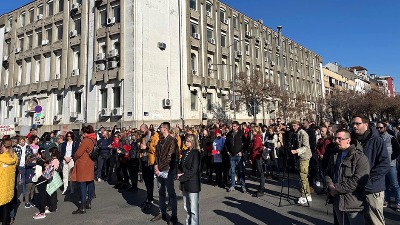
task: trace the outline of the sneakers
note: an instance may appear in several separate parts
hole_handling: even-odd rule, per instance
[[[394,209],[398,212],[400,212],[400,204],[395,204],[394,207]]]
[[[100,177],[99,179],[98,177],[97,182],[99,182],[99,183],[103,181]]]
[[[25,203],[25,208],[31,208],[31,204],[28,202]]]
[[[45,213],[40,213],[36,214],[34,217],[33,215],[33,219],[41,219],[46,218],[46,217]]]
[[[311,195],[307,194],[306,197],[300,197],[297,202],[297,203],[302,205],[307,204],[307,203],[312,201]]]
[[[310,194],[306,194],[307,201],[310,202],[312,201],[312,198]]]
[[[47,214],[49,214],[57,211],[58,210],[54,211],[50,211],[49,209],[46,209],[45,212]]]
[[[247,191],[247,190],[243,185],[242,189],[242,193],[246,193]]]
[[[226,191],[231,192],[235,191],[235,187],[231,187]]]

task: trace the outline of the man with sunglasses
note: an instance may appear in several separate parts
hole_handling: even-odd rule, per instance
[[[352,139],[356,145],[362,145],[364,154],[368,157],[370,168],[370,176],[367,184],[365,188],[366,199],[364,204],[365,208],[364,215],[366,224],[372,224],[376,225],[381,224],[385,224],[383,212],[384,195],[385,185],[385,177],[390,168],[390,163],[388,153],[385,142],[379,135],[376,129],[372,129],[369,125],[369,121],[364,115],[356,115],[352,117],[352,126],[353,130],[352,135]]]
[[[387,207],[390,202],[391,192],[393,191],[395,195],[395,203],[392,207],[396,209],[396,211],[400,211],[400,188],[397,177],[396,159],[400,156],[400,146],[395,137],[394,137],[387,132],[387,128],[384,122],[377,122],[376,128],[381,136],[385,142],[388,153],[391,159],[390,164],[390,169],[386,176],[386,187],[384,199],[384,207]]]

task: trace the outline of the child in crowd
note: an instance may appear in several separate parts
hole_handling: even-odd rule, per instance
[[[50,170],[53,170],[54,174],[55,173],[59,172],[60,166],[59,160],[58,159],[60,155],[59,151],[57,147],[53,147],[49,149],[49,152],[51,156],[51,158],[48,166],[51,167]],[[57,201],[58,203],[57,196],[57,191],[55,191],[52,195],[48,195],[46,191],[47,197],[47,203],[48,209],[45,210],[45,213],[49,213],[56,212],[57,208]]]
[[[26,186],[25,199],[25,208],[30,208],[35,206],[33,203],[33,199],[35,191],[36,186],[33,180],[32,180],[35,174],[35,169],[37,157],[33,154],[31,154],[27,156],[25,167],[25,182]]]

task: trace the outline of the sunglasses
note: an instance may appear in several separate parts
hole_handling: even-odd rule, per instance
[[[385,127],[376,127],[376,129],[383,129]]]

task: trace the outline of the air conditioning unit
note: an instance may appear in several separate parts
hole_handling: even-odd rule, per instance
[[[8,88],[8,84],[4,84],[3,86],[4,88]]]
[[[19,123],[21,119],[17,117],[14,117],[14,124],[19,124]]]
[[[228,19],[224,19],[224,23],[227,24],[229,23],[229,20]]]
[[[215,39],[211,38],[209,38],[208,41],[209,43],[215,45]]]
[[[237,51],[236,54],[237,57],[241,57],[242,56],[242,52],[241,51]]]
[[[72,76],[78,76],[80,74],[80,70],[78,69],[74,69],[72,72]]]
[[[15,51],[15,53],[20,53],[21,52],[21,48],[16,48]]]
[[[115,17],[111,17],[107,19],[107,26],[111,26],[111,25],[115,24]]]
[[[72,30],[74,31],[70,31],[70,38],[76,37],[77,35],[77,30]]]
[[[246,55],[250,55],[250,51],[246,51]]]
[[[297,72],[300,72],[300,69],[297,69]]]
[[[22,81],[16,81],[15,84],[15,86],[20,86],[21,82]]]
[[[208,118],[208,114],[206,113],[202,113],[202,120],[207,120]]]
[[[118,108],[114,108],[112,111],[112,115],[117,116],[122,116],[123,114],[123,109],[119,107]]]
[[[49,40],[42,40],[42,46],[44,46],[48,44],[49,42]]]
[[[97,64],[96,67],[96,71],[104,71],[105,69],[105,64],[101,63],[102,64]]]
[[[111,69],[119,67],[118,66],[118,62],[116,61],[109,61],[108,64],[108,69]]]
[[[158,48],[162,49],[160,50],[165,50],[166,48],[166,43],[160,42],[158,42]]]
[[[255,40],[258,44],[260,41],[260,37],[256,37]]]
[[[162,103],[163,108],[171,107],[172,105],[172,100],[170,99],[164,99],[163,98]]]
[[[112,49],[114,50],[110,50],[108,54],[108,58],[113,58],[118,56],[119,55],[118,50],[119,49]]]
[[[192,75],[196,75],[197,73],[197,71],[196,70],[192,70]]]
[[[35,80],[35,83],[39,83],[39,80]]]
[[[5,29],[5,33],[7,33],[11,31],[11,27],[7,26]]]
[[[281,51],[280,50],[280,46],[277,46],[276,49],[277,52]]]
[[[98,53],[96,56],[96,61],[105,61],[106,60],[105,53]]]
[[[275,62],[273,61],[271,61],[271,66],[275,66]]]
[[[70,112],[70,117],[73,118],[77,118],[78,117],[78,113],[76,112]]]
[[[104,117],[109,116],[110,116],[110,112],[108,108],[103,108],[100,113],[100,115]]]
[[[78,3],[73,3],[71,9],[71,11],[74,11],[79,10],[80,6],[80,4]]]
[[[250,37],[251,36],[251,32],[250,31],[246,31],[245,33],[246,37]]]
[[[43,14],[38,14],[37,17],[38,20],[41,20],[43,18]]]
[[[265,39],[265,45],[270,45],[270,44],[269,40]]]
[[[3,56],[3,61],[8,61],[8,58],[10,57],[6,56]]]
[[[60,77],[61,79],[60,74],[55,74],[55,79],[60,79]]]
[[[199,41],[200,37],[200,34],[198,33],[193,33],[193,38],[198,39]]]
[[[57,115],[55,116],[54,116],[53,120],[58,122],[61,121],[62,117],[61,115]]]
[[[209,17],[212,17],[212,12],[210,11],[206,11],[206,15]]]
[[[212,64],[208,64],[208,69],[212,69],[213,64],[212,66]]]

